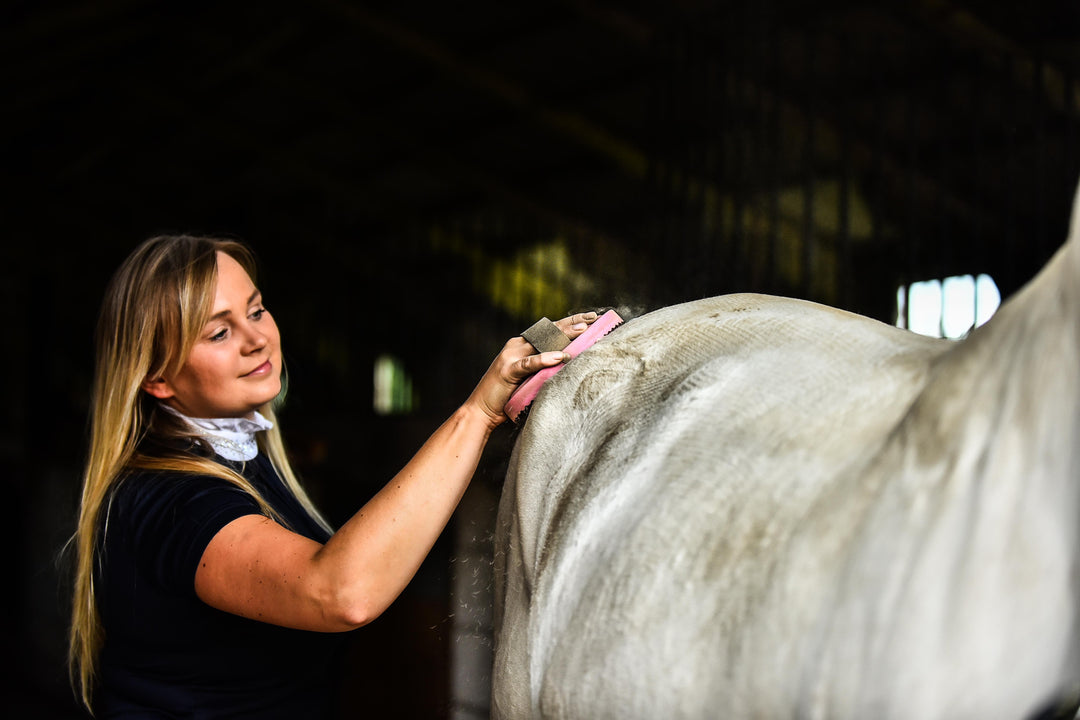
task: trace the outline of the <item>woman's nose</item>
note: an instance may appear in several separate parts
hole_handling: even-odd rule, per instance
[[[267,336],[261,329],[250,324],[245,327],[245,349],[249,352],[255,352],[261,349],[267,345],[269,341]]]

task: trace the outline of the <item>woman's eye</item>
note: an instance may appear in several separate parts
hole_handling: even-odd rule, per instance
[[[223,328],[209,337],[212,342],[217,342],[221,341],[225,339],[227,335],[227,329]]]
[[[254,320],[260,320],[266,312],[267,312],[265,308],[260,307],[251,313],[250,317]]]

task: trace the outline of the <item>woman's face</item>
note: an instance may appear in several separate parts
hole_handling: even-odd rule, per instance
[[[276,397],[281,390],[281,361],[279,332],[273,319],[263,306],[261,294],[241,265],[228,254],[217,252],[217,277],[212,314],[196,342],[185,365],[173,377],[148,381],[143,388],[190,418],[250,417],[254,410]]]

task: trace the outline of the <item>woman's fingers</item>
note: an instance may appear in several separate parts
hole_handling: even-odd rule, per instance
[[[512,369],[510,375],[506,376],[509,381],[516,385],[530,375],[546,367],[557,365],[570,360],[570,356],[562,351],[550,351],[537,354],[532,346],[521,338],[515,338],[508,343],[504,351],[526,353],[511,365]],[[564,334],[572,340],[583,333],[599,317],[596,312],[591,311],[572,315],[559,320],[554,323]]]
[[[572,339],[575,338],[587,329],[589,325],[597,319],[597,313],[591,312],[579,313],[554,322],[562,332]]]
[[[508,341],[474,390],[472,398],[496,425],[506,419],[502,411],[510,395],[523,380],[544,368],[558,365],[569,360],[571,355],[561,350],[538,353],[532,345],[521,337],[515,337]],[[571,315],[555,322],[560,331],[572,340],[585,331],[599,316],[594,311]]]
[[[528,342],[519,337],[508,342],[502,353],[519,354],[519,359],[511,365],[513,370],[507,379],[516,384],[532,374],[544,368],[568,361],[571,357],[563,351],[552,351],[540,353]],[[572,315],[554,322],[560,331],[572,340],[583,333],[599,317],[596,312],[590,311]]]
[[[509,380],[516,385],[529,376],[546,367],[554,366],[569,360],[570,355],[562,351],[549,351],[544,353],[528,355],[509,365]]]

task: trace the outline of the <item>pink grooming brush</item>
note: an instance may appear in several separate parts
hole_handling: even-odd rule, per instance
[[[544,383],[564,367],[566,363],[544,368],[531,376],[521,383],[511,396],[503,411],[513,422],[518,423],[524,418],[523,414],[532,403]],[[563,349],[572,359],[590,347],[602,337],[623,323],[623,319],[613,310],[609,310],[594,321],[586,330],[567,345]]]

